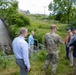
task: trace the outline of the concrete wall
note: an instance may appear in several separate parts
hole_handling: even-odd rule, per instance
[[[3,51],[5,49],[4,46],[4,44],[7,44],[8,45],[12,43],[12,41],[9,35],[9,33],[5,25],[1,19],[0,20],[0,41]]]

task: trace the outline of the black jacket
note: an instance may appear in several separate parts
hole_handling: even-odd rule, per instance
[[[70,46],[74,46],[73,55],[76,59],[76,40],[74,40],[70,45]]]

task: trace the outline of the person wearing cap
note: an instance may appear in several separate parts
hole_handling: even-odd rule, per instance
[[[66,51],[66,58],[69,59],[69,50],[68,43],[69,43],[71,38],[73,34],[72,35],[71,28],[69,27],[65,30],[67,30],[67,34],[65,39]]]
[[[44,75],[46,75],[46,71],[48,68],[50,64],[51,61],[52,63],[52,70],[51,75],[57,74],[56,73],[57,65],[59,57],[58,58],[59,48],[59,44],[62,43],[63,45],[64,42],[61,37],[57,34],[55,33],[57,30],[57,28],[55,24],[51,26],[51,29],[52,31],[46,34],[44,39],[44,43],[46,50],[48,54],[47,53],[46,61],[44,67],[44,72],[43,70]]]
[[[74,28],[74,34],[72,38],[70,44],[70,48],[72,45],[74,49],[73,50],[73,56],[74,68],[74,75],[76,75],[76,28]]]
[[[67,47],[69,47],[69,56],[70,62],[69,66],[72,67],[73,67],[74,63],[73,65],[73,51],[74,47],[69,45],[71,44],[70,43],[74,40],[72,39],[74,35],[74,28],[71,28],[72,36],[69,43],[68,43]]]
[[[30,64],[29,60],[28,56],[29,58],[28,53],[28,44],[25,40],[25,36],[26,38],[28,34],[28,32],[26,28],[21,28],[20,31],[20,35],[14,39],[12,44],[14,55],[15,53],[16,63],[20,68],[20,75],[28,75],[28,73],[30,70]]]

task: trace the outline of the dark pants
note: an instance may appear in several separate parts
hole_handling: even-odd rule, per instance
[[[66,58],[70,59],[69,58],[69,47],[66,46]]]
[[[16,63],[20,68],[20,75],[28,75],[27,67],[25,65],[23,60],[21,59],[16,59]]]

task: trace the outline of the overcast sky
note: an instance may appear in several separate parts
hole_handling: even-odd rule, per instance
[[[28,10],[32,13],[39,13],[44,14],[44,5],[45,7],[45,13],[48,14],[49,14],[48,7],[49,3],[53,0],[18,0],[19,2],[19,9],[26,10]]]

